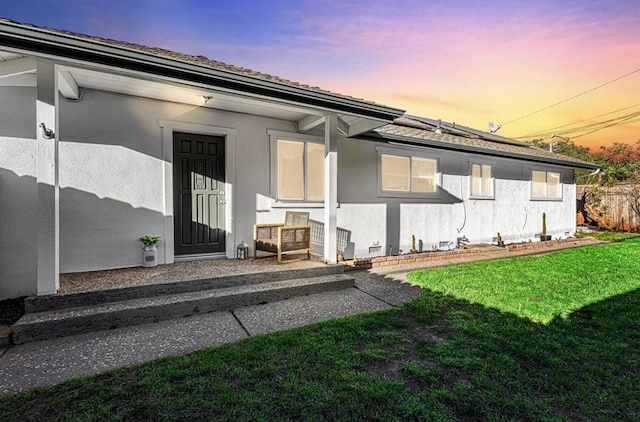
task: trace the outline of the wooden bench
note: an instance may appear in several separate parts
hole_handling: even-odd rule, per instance
[[[287,263],[304,259],[310,259],[311,243],[311,228],[309,224],[309,212],[295,212],[287,211],[285,215],[285,223],[257,224],[254,227],[254,258],[263,258],[273,255],[258,256],[258,251],[269,252],[277,256],[278,263],[282,263],[282,254],[294,254],[299,255],[293,259],[287,259]]]

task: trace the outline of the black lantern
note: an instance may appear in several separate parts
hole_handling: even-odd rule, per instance
[[[243,260],[248,258],[249,256],[249,246],[243,241],[237,246],[236,257],[238,259],[239,259]]]

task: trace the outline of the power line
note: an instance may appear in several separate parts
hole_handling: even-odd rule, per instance
[[[634,74],[640,72],[640,68],[619,77],[606,82],[602,84],[573,96],[552,104],[543,108],[509,121],[501,124],[504,125],[512,123],[531,116],[547,110],[556,106],[564,103],[586,94],[594,91],[605,86]]]
[[[570,134],[586,130],[597,128],[613,123],[624,121],[635,117],[640,116],[640,111],[632,113],[610,119],[602,121],[584,125],[562,131],[554,132],[555,134],[560,135],[570,135]]]
[[[542,131],[533,132],[528,134],[516,137],[513,139],[526,139],[546,135],[553,132],[558,130],[575,124],[605,116],[640,106],[640,103],[619,109],[580,120],[570,123],[558,126]]]
[[[603,127],[575,136],[571,138],[574,139],[593,133],[603,129],[617,125],[636,117],[639,114],[636,114],[619,121]]]

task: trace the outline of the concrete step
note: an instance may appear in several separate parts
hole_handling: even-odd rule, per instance
[[[154,322],[210,312],[227,310],[300,296],[347,288],[356,286],[354,278],[342,273],[335,273],[310,277],[288,279],[259,283],[252,283],[230,287],[209,288],[202,290],[152,296],[116,301],[110,301],[98,304],[50,310],[25,314],[13,327],[13,344],[21,344],[34,341],[83,333]]]
[[[268,272],[223,275],[205,279],[199,279],[112,289],[70,294],[43,296],[33,296],[25,299],[25,313],[31,313],[85,306],[91,306],[99,304],[172,294],[176,294],[229,287],[239,286],[292,279],[297,279],[344,273],[344,265],[326,265],[319,267]]]
[[[12,328],[13,327],[4,325],[0,325],[0,348],[9,346],[11,343]]]

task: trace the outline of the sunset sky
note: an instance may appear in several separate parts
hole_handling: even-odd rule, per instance
[[[60,0],[19,0],[3,3],[0,16],[17,21],[106,37],[198,55],[407,110],[411,114],[463,124],[485,130],[489,121],[504,124],[497,134],[530,139],[556,133],[593,148],[617,142],[635,143],[640,137],[640,0],[601,1],[585,0],[412,1],[355,0],[232,1],[140,0],[122,1]]]

